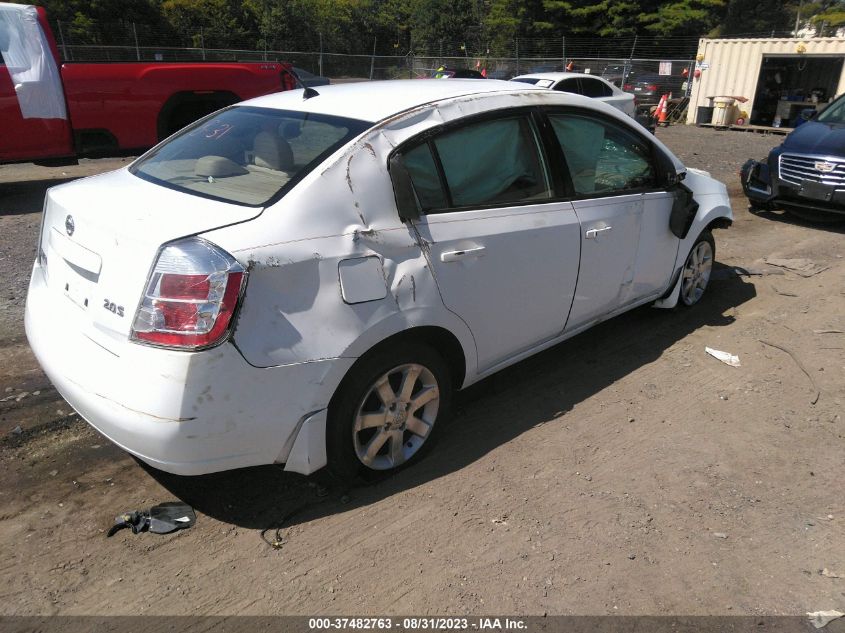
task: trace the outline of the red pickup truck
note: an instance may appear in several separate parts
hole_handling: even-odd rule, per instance
[[[215,110],[245,99],[297,87],[289,64],[273,62],[239,63],[61,63],[57,47],[43,8],[0,2],[0,163],[32,161],[44,164],[70,163],[80,156],[125,154],[150,147],[191,122]]]

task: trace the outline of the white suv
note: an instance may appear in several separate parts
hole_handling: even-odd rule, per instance
[[[715,252],[711,228],[729,226],[732,217],[725,185],[685,167],[657,140],[616,109],[587,98],[508,82],[458,80],[359,83],[269,95],[220,111],[173,136],[124,169],[49,189],[26,309],[26,331],[33,350],[55,386],[80,415],[117,444],[157,468],[180,474],[197,474],[275,462],[306,475],[328,464],[337,472],[351,476],[360,469],[391,470],[420,457],[448,415],[451,393],[614,315],[648,302],[665,307],[696,304],[707,286]]]

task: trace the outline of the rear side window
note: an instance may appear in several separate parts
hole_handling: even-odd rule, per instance
[[[572,78],[563,80],[556,85],[554,89],[559,91],[577,94],[582,94],[581,89],[578,78]]]
[[[613,93],[611,88],[601,81],[591,78],[585,77],[581,79],[583,95],[594,98],[612,96]]]
[[[405,153],[403,157],[404,165],[411,177],[414,190],[420,210],[426,212],[433,210],[446,208],[448,203],[432,153],[428,144],[424,144]]]
[[[639,190],[657,184],[649,147],[632,133],[608,121],[575,114],[551,114],[549,118],[555,135],[562,148],[576,195],[583,196],[622,194],[634,190]]]
[[[331,153],[369,127],[371,123],[325,115],[242,106],[227,109],[186,129],[154,151],[141,158],[130,169],[131,173],[150,181],[182,191],[227,202],[252,206],[263,206],[292,186]]]
[[[424,144],[404,153],[402,159],[410,177],[420,210],[424,212],[456,207],[460,208],[505,205],[548,199],[552,194],[534,130],[527,117],[516,116],[507,118],[477,122],[441,134]]]

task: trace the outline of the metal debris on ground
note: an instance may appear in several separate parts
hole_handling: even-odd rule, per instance
[[[764,258],[764,262],[770,265],[786,269],[804,277],[810,277],[827,270],[830,266],[822,266],[809,259],[803,258],[788,259],[778,258]]]
[[[159,534],[166,534],[193,526],[196,521],[196,515],[192,507],[180,502],[167,502],[152,507],[149,511],[132,511],[116,516],[114,525],[108,530],[107,537],[111,537],[120,530],[124,528],[130,528],[134,535],[146,531]]]
[[[808,617],[812,625],[817,629],[825,627],[829,622],[845,616],[845,613],[834,610],[823,610],[825,611],[807,612]]]
[[[819,571],[819,574],[823,576],[828,578],[839,579],[843,578],[843,575],[831,571],[827,568],[823,568],[823,569]]]
[[[817,330],[813,330],[814,335],[815,334],[845,334],[845,331],[837,329],[821,329]]]
[[[760,339],[758,340],[765,345],[781,350],[789,355],[808,378],[815,392],[814,396],[811,400],[810,404],[815,405],[818,401],[820,397],[820,391],[812,376],[803,364],[791,350],[781,345]]]
[[[738,356],[730,354],[731,353],[714,349],[709,347],[705,347],[705,352],[724,363],[733,367],[740,367],[740,360]]]

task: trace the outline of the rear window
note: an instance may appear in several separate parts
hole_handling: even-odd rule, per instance
[[[152,182],[192,194],[242,205],[262,206],[282,195],[335,150],[372,125],[367,122],[318,114],[242,106],[225,110],[188,128],[154,151],[143,157],[130,168],[131,173]]]

